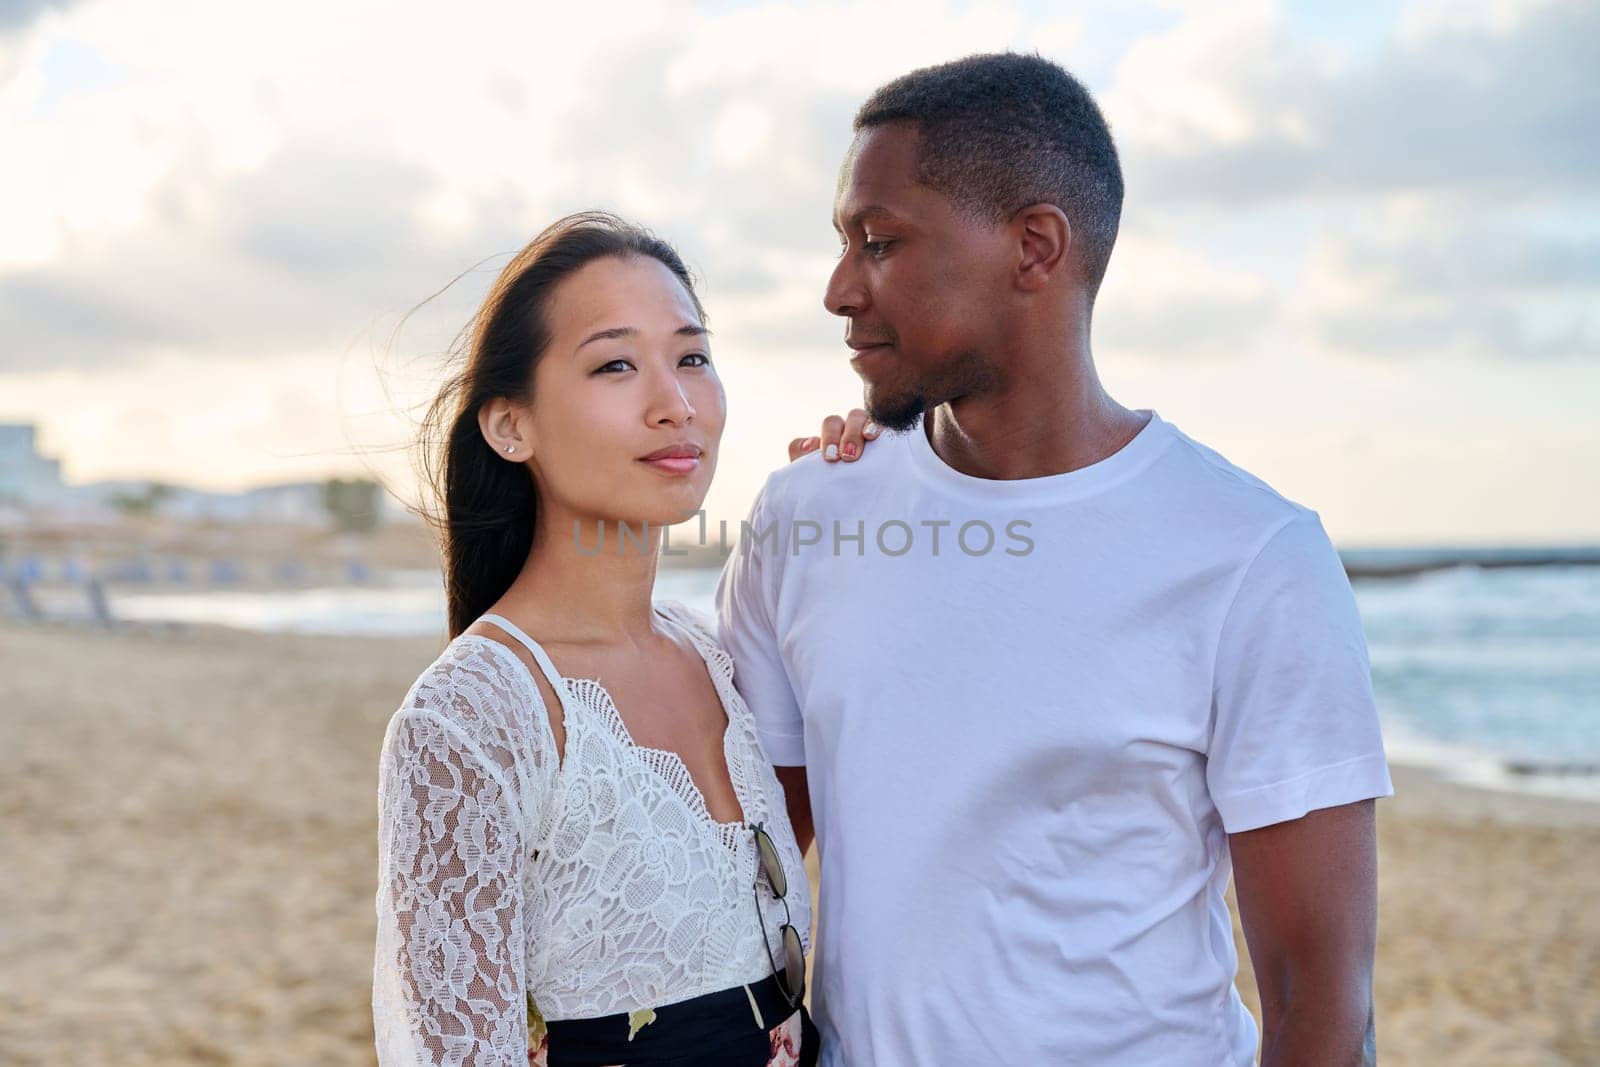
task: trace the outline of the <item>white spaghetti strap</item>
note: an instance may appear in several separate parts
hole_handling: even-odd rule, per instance
[[[564,719],[570,718],[569,696],[561,676],[548,655],[539,644],[513,623],[498,614],[483,614],[479,620],[497,626],[525,646],[535,659],[550,686],[555,692],[562,705]]]

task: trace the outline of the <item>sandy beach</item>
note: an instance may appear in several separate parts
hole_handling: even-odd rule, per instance
[[[216,629],[102,631],[0,622],[0,793],[5,845],[0,890],[7,907],[0,938],[0,1058],[6,1064],[372,1064],[369,998],[375,866],[375,766],[384,725],[416,673],[437,653],[438,640],[268,636]],[[1600,1063],[1600,805],[1468,790],[1421,771],[1396,768],[1398,796],[1380,804],[1382,912],[1376,987],[1380,1057],[1389,1064],[1555,1065]],[[1240,987],[1254,1000],[1247,967]]]

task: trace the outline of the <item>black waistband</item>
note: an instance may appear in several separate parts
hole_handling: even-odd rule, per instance
[[[766,1046],[768,1032],[794,1014],[782,993],[775,975],[758,982],[719,991],[654,1009],[654,1019],[623,1013],[588,1019],[547,1021],[549,1067],[594,1067],[622,1063],[666,1061],[681,1057],[699,1057],[688,1062],[712,1062],[712,1054],[726,1046],[748,1044],[753,1048]],[[751,1006],[752,997],[761,1022]]]

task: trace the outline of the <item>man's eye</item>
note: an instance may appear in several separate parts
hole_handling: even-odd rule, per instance
[[[895,242],[891,239],[873,240],[869,239],[861,243],[861,248],[869,255],[875,257],[881,255]],[[842,258],[849,250],[848,242],[841,242],[838,252],[838,257]]]

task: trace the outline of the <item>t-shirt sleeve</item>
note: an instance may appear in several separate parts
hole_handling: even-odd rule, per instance
[[[1222,626],[1215,666],[1212,727],[1207,766],[1207,786],[1227,832],[1235,833],[1298,818],[1311,811],[1393,794],[1373,695],[1367,647],[1353,594],[1340,560],[1315,513],[1306,511],[1275,532],[1247,568]]]
[[[764,487],[752,508],[738,544],[721,572],[716,595],[718,638],[733,660],[736,686],[751,711],[768,758],[779,767],[805,765],[804,730],[800,706],[782,658],[776,623],[777,584],[781,577],[781,539],[758,536],[777,520],[768,507],[768,490]]]

